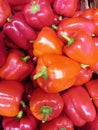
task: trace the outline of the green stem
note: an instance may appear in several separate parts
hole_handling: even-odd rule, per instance
[[[81,67],[85,69],[87,67],[89,67],[89,65],[83,64],[81,64]]]
[[[26,106],[25,102],[21,100],[20,105],[21,103],[22,107],[26,107]]]
[[[48,120],[47,119],[52,112],[52,108],[48,106],[42,106],[40,110],[40,112],[43,116],[42,123],[44,123]]]
[[[75,40],[75,38],[70,38],[64,34],[60,35],[66,40],[68,41],[68,46],[71,46],[72,44]]]
[[[59,130],[66,130],[66,128],[62,128]]]
[[[39,72],[33,76],[34,81],[35,80],[40,77],[42,76],[44,79],[47,79],[48,77],[47,67],[45,66],[43,66],[42,69],[43,70]]]
[[[23,111],[21,110],[20,110],[16,117],[17,119],[21,119],[23,115]]]
[[[52,24],[52,28],[55,30],[59,29],[58,28],[55,24]]]
[[[7,19],[7,22],[10,22],[11,20],[11,18],[9,16]]]
[[[29,58],[30,60],[30,56],[28,56],[22,57],[21,55],[20,59],[26,63],[28,60]]]
[[[32,42],[33,44],[35,40],[30,40],[29,42],[32,44]]]
[[[40,12],[40,5],[36,3],[33,3],[33,4],[30,9],[33,14],[36,14],[39,10]]]

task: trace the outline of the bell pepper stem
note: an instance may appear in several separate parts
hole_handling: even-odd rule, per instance
[[[48,77],[47,67],[45,66],[43,66],[42,71],[41,71],[33,76],[34,81],[35,80],[40,77],[42,76],[44,79],[47,79]]]
[[[39,10],[40,12],[40,5],[36,3],[33,3],[33,4],[30,9],[33,14],[36,14]]]
[[[30,60],[30,56],[28,56],[22,57],[21,55],[20,59],[26,63],[28,60],[29,58]]]
[[[58,28],[55,24],[52,24],[52,28],[55,30],[59,29]]]
[[[25,102],[21,100],[20,104],[21,104],[22,107],[26,107],[26,106]]]
[[[81,67],[84,69],[90,66],[86,64],[81,64]]]
[[[17,119],[21,119],[23,115],[23,111],[21,110],[20,110],[16,117]]]
[[[40,112],[43,116],[42,123],[44,123],[48,120],[47,119],[52,112],[52,108],[48,106],[42,106],[40,110]]]
[[[72,44],[75,40],[75,38],[70,38],[66,35],[64,34],[60,35],[66,40],[68,41],[68,46],[71,46]]]
[[[59,130],[68,130],[66,128],[62,128]]]

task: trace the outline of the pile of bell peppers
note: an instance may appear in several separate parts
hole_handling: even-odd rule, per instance
[[[0,0],[0,130],[58,130],[98,130],[98,8],[88,8],[83,10],[81,7],[81,0],[22,0],[24,1],[16,0]]]

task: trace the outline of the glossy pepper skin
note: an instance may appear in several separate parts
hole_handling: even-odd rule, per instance
[[[97,111],[96,117],[93,121],[85,123],[84,125],[80,127],[76,127],[76,130],[98,130],[98,113]]]
[[[10,16],[11,12],[11,8],[7,1],[5,0],[0,0],[0,27],[1,27],[5,24],[8,17]]]
[[[80,64],[73,60],[67,57],[62,55],[52,54],[49,54],[45,55],[39,58],[37,64],[36,69],[36,73],[33,78],[38,80],[37,81],[37,82],[40,87],[47,92],[50,93],[60,92],[61,91],[67,89],[73,85],[75,83],[76,77],[78,74],[80,70]]]
[[[0,67],[1,67],[5,64],[7,56],[7,52],[4,41],[3,37],[3,33],[1,31],[0,33]]]
[[[95,79],[88,81],[85,85],[88,91],[88,92],[92,99],[97,109],[98,107],[98,79]]]
[[[87,19],[80,17],[75,17],[77,18],[71,17],[73,18],[67,18],[69,19],[64,18],[59,25],[57,31],[58,36],[61,38],[62,38],[62,34],[64,34],[70,37],[76,36],[77,33],[78,35],[78,32],[83,31],[91,36],[95,31],[95,26],[93,22]]]
[[[98,52],[96,46],[95,46],[93,38],[86,33],[85,32],[81,32],[77,34],[75,38],[71,39],[69,37],[68,42],[68,43],[69,44],[65,45],[64,50],[63,48],[64,54],[65,54],[71,58],[82,64],[91,65],[97,62],[98,60]],[[66,40],[66,35],[65,38]]]
[[[28,24],[38,30],[42,29],[44,26],[48,26],[52,25],[53,20],[54,16],[51,6],[49,2],[45,0],[31,0],[24,8],[24,10],[23,10],[25,18]]]
[[[4,25],[3,30],[5,34],[6,36],[7,34],[7,37],[15,43],[18,47],[23,49],[26,50],[31,49],[32,47],[32,46],[31,42],[36,39],[37,35],[37,34],[34,29],[29,26],[26,22],[23,14],[19,12],[18,13],[14,13],[16,14],[12,16],[11,20]]]
[[[4,116],[3,119],[2,123],[3,129],[4,130],[8,130],[6,129],[11,130],[15,129],[20,130],[38,130],[37,127],[38,127],[38,123],[39,123],[37,119],[31,114],[31,111],[27,108],[24,110],[20,110],[18,114],[19,115],[17,115],[14,117],[8,117]]]
[[[79,16],[80,17],[82,17],[92,21],[93,22],[95,26],[95,32],[94,33],[97,37],[98,35],[98,8],[89,8],[91,9],[87,9],[81,12]]]
[[[5,116],[7,116],[12,117],[17,115],[19,111],[20,104],[22,97],[22,95],[24,91],[24,87],[20,82],[16,81],[8,80],[10,81],[3,80],[1,81],[0,82],[0,115]]]
[[[1,79],[12,80],[22,81],[24,79],[31,73],[34,67],[32,62],[31,62],[29,58],[31,57],[27,56],[24,56],[26,55],[22,52],[16,49],[17,50],[10,50],[10,51],[7,57],[6,62],[0,69],[0,77]]]
[[[76,80],[74,84],[75,85],[82,85],[88,82],[92,77],[92,73],[93,73],[91,69],[88,67],[84,67],[86,68],[81,67],[80,72],[77,76]],[[84,66],[85,66],[85,65],[84,64]]]
[[[47,93],[43,90],[40,88],[38,88],[34,90],[32,94],[32,96],[30,100],[30,109],[35,118],[42,121],[42,123],[44,123],[53,119],[60,115],[61,111],[62,113],[63,107],[63,100],[60,95],[59,93]]]
[[[62,97],[64,101],[64,110],[67,115],[71,121],[72,121],[75,126],[81,126],[85,124],[86,122],[93,121],[95,119],[96,115],[96,111],[94,106],[87,91],[86,90],[86,89],[81,86],[75,86],[71,88],[67,91],[65,91],[62,95]]]
[[[76,11],[77,9],[79,0],[54,0],[53,7],[53,8],[57,14],[62,15],[66,17],[72,17]]]
[[[46,54],[52,54],[50,53],[55,54],[62,54],[62,49],[64,45],[64,44],[58,37],[56,33],[52,28],[48,27],[43,27],[41,31],[40,31],[36,40],[34,41],[33,46],[33,54],[37,57],[39,57]]]
[[[40,126],[40,130],[59,130],[57,129],[62,130],[74,130],[74,128],[73,124],[69,118],[65,115],[66,114],[62,112],[60,115],[51,121],[49,121],[45,123],[41,123]]]

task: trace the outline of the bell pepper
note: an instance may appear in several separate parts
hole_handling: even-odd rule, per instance
[[[48,121],[52,120],[57,117],[59,116],[63,109],[63,100],[60,95],[59,93],[47,93],[43,90],[41,88],[37,88],[33,91],[32,96],[30,100],[30,109],[34,117],[39,120],[43,122],[41,123],[44,123]]]
[[[6,22],[7,18],[10,16],[11,12],[11,8],[7,1],[5,0],[0,0],[0,27],[4,27],[3,26]]]
[[[37,57],[39,57],[46,54],[52,54],[50,53],[55,54],[62,54],[62,49],[64,45],[64,44],[58,37],[56,33],[52,28],[48,27],[43,27],[41,31],[39,32],[38,36],[34,42],[33,45],[33,54]]]
[[[73,86],[75,87],[71,87],[69,90],[62,93],[62,97],[64,102],[64,109],[63,109],[66,114],[75,126],[82,126],[87,122],[93,121],[95,119],[96,115],[96,110],[94,106],[92,101],[91,100],[89,95],[86,89],[82,86]]]
[[[63,37],[68,40],[68,44],[64,46],[63,53],[64,51],[64,55],[65,54],[71,58],[81,63],[82,64],[90,65],[95,64],[98,60],[98,50],[94,43],[94,42],[93,38],[83,31],[83,32],[78,33],[74,38],[70,38],[63,34],[62,33],[62,37]]]
[[[33,27],[38,30],[42,29],[44,26],[48,26],[52,25],[52,24],[54,17],[53,11],[50,4],[47,0],[31,0],[26,6],[25,4],[24,10],[23,10],[25,18],[28,24],[32,27]]]
[[[11,130],[15,129],[20,130],[37,130],[38,124],[39,123],[37,119],[33,116],[28,108],[24,110],[20,110],[18,114],[16,116],[12,117],[10,117],[4,116],[2,122],[3,129],[6,130],[8,129]]]
[[[95,33],[95,27],[94,23],[90,20],[80,17],[75,17],[77,18],[74,17],[72,17],[67,19],[65,18],[63,19],[59,25],[57,29],[57,33],[60,38],[62,39],[62,36],[60,35],[64,34],[70,37],[73,37],[77,35],[75,34],[77,34],[81,31],[82,31],[90,35],[90,36]]]
[[[8,2],[11,6],[20,5],[26,4],[30,2],[30,0],[22,0],[24,1],[17,0],[13,1],[15,0],[7,0]]]
[[[36,73],[33,78],[34,79],[36,79],[39,86],[44,90],[49,93],[61,92],[62,91],[69,88],[70,87],[75,83],[76,77],[78,74],[80,70],[80,64],[73,60],[65,56],[56,54],[46,54],[48,55],[44,55],[38,59],[37,65],[36,68]]]
[[[7,56],[7,52],[6,47],[4,41],[3,34],[4,33],[0,32],[0,67],[1,67],[5,64]]]
[[[76,127],[76,130],[98,130],[98,113],[97,111],[96,117],[93,121],[85,123],[84,125],[80,127]]]
[[[89,81],[85,84],[85,85],[87,89],[89,94],[92,99],[93,102],[97,109],[98,107],[98,79],[93,79]]]
[[[74,128],[73,124],[70,119],[66,116],[64,112],[63,111],[60,115],[51,121],[50,121],[43,123],[40,124],[40,130],[58,130],[56,129],[63,130],[74,130]]]
[[[80,70],[80,73],[78,74],[75,82],[74,85],[82,85],[88,82],[92,77],[92,73],[93,73],[91,69],[88,67],[86,67],[86,65],[80,65],[82,66]],[[84,66],[84,68],[82,67]]]
[[[90,8],[88,9],[87,9],[83,11],[82,12],[79,16],[90,20],[94,23],[95,27],[95,32],[94,33],[97,37],[98,35],[98,8]]]
[[[30,57],[29,56],[25,56],[25,55],[22,51],[15,49],[17,50],[12,50],[11,52],[11,49],[7,57],[6,62],[0,69],[0,77],[1,79],[12,80],[22,81],[24,79],[31,73],[34,68],[33,64],[30,60]]]
[[[32,41],[36,39],[37,35],[37,34],[34,29],[29,26],[26,22],[23,14],[19,12],[18,13],[14,13],[16,14],[12,16],[11,20],[4,25],[3,30],[5,34],[6,36],[7,34],[7,37],[11,40],[20,48],[27,50],[32,48],[32,44],[30,43],[34,42]]]
[[[5,116],[7,116],[12,117],[17,115],[19,111],[20,103],[22,99],[22,96],[24,91],[24,87],[21,82],[16,81],[8,80],[10,81],[5,80],[1,80],[3,81],[0,81],[0,115]]]
[[[53,7],[53,8],[57,14],[62,15],[66,17],[72,17],[76,11],[78,6],[79,0],[54,0]]]

